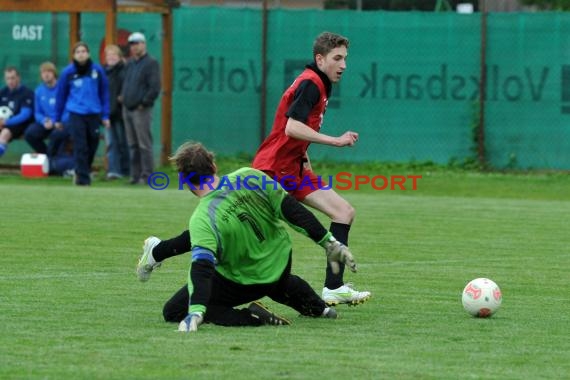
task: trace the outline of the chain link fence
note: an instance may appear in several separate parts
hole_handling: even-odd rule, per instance
[[[174,16],[173,148],[188,139],[201,141],[221,155],[254,154],[263,134],[269,133],[277,104],[283,91],[310,60],[315,36],[326,30],[343,34],[351,40],[347,68],[340,83],[334,87],[322,128],[324,134],[338,135],[349,129],[360,133],[359,143],[349,150],[313,145],[310,149],[311,156],[323,160],[458,163],[469,163],[479,159],[477,148],[490,167],[498,168],[537,169],[570,169],[570,76],[569,41],[570,15],[562,13],[490,13],[487,18],[486,41],[482,41],[482,14],[404,12],[368,12],[271,9],[268,13],[265,91],[262,75],[262,9],[176,8]],[[0,60],[3,66],[14,65],[21,69],[24,83],[33,88],[39,83],[38,67],[44,60],[53,60],[61,69],[68,61],[68,17],[58,14],[0,13]],[[160,60],[162,40],[160,16],[151,14],[120,14],[117,23],[123,37],[133,30],[147,34],[149,52]],[[96,61],[103,43],[104,16],[87,13],[82,19],[82,38],[89,43]],[[160,103],[154,113],[155,153],[160,153]],[[13,155],[31,150],[23,142],[11,149]]]

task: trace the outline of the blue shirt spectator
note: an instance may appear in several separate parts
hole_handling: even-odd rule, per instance
[[[68,124],[72,135],[75,164],[75,176],[74,183],[78,185],[87,186],[91,184],[90,170],[99,144],[99,128],[102,123],[107,129],[110,124],[109,119],[109,83],[103,68],[91,60],[88,45],[83,42],[77,42],[73,48],[73,62],[62,70],[57,86],[55,122],[57,128],[61,128],[64,110],[69,111],[69,119]]]
[[[51,88],[43,82],[35,89],[34,112],[34,117],[36,122],[43,123],[49,119],[53,122],[55,120],[56,108],[56,98],[57,88],[54,84]],[[70,116],[67,110],[64,110],[61,120],[64,124]]]
[[[54,64],[50,62],[45,62],[40,65],[40,75],[42,82],[35,90],[34,111],[35,122],[28,127],[25,133],[25,139],[36,152],[46,154],[50,157],[56,154],[60,145],[65,144],[70,137],[68,128],[55,129],[55,123],[57,83],[57,70]],[[69,116],[68,112],[64,110],[63,121],[65,123]],[[49,137],[49,146],[43,141]]]
[[[10,116],[6,118],[0,118],[0,157],[4,154],[10,141],[15,138],[19,138],[28,126],[33,120],[33,101],[34,95],[32,91],[20,83],[20,75],[18,71],[15,67],[9,66],[4,71],[4,78],[7,86],[0,90],[0,107],[8,107]]]
[[[89,58],[82,66],[75,61],[62,70],[57,86],[56,110],[54,118],[56,122],[61,122],[63,117],[64,111],[81,115],[98,115],[104,120],[109,120],[110,107],[109,92],[109,84],[104,69]]]

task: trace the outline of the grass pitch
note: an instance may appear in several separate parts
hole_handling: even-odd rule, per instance
[[[265,303],[294,322],[290,327],[227,328],[204,324],[196,334],[185,335],[175,331],[176,326],[161,321],[162,304],[186,281],[189,259],[187,255],[169,260],[145,283],[138,283],[134,270],[144,237],[153,234],[166,239],[183,231],[197,200],[187,191],[160,190],[96,181],[91,189],[72,187],[68,180],[54,179],[32,181],[4,175],[0,179],[1,218],[0,335],[0,379],[494,379],[565,379],[570,372],[570,301],[568,289],[570,259],[568,220],[570,213],[570,180],[567,175],[507,175],[418,170],[423,176],[416,191],[375,191],[370,189],[342,193],[355,207],[358,215],[351,232],[350,245],[359,265],[358,274],[346,273],[345,279],[374,294],[369,303],[356,307],[338,306],[339,320],[316,320],[297,316],[294,311],[265,299]],[[464,285],[475,277],[489,277],[500,285],[504,298],[501,310],[489,320],[471,318],[462,308],[460,298]],[[325,259],[322,250],[304,237],[294,233],[294,272],[308,280],[319,293],[323,284]]]

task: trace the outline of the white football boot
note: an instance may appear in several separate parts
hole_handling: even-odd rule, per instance
[[[371,293],[368,291],[358,291],[354,289],[352,283],[348,283],[336,289],[328,289],[327,287],[323,287],[322,298],[328,306],[332,306],[340,304],[348,304],[349,306],[353,306],[364,303],[371,297]]]
[[[152,251],[157,244],[161,242],[159,238],[152,236],[147,238],[144,242],[143,247],[143,253],[138,262],[137,267],[137,273],[138,279],[142,282],[148,281],[153,270],[161,266],[161,262],[156,262],[152,254]]]

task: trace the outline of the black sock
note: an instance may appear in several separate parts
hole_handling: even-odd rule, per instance
[[[336,289],[343,285],[344,286],[343,277],[345,266],[342,262],[339,266],[340,270],[338,274],[333,274],[330,265],[327,260],[327,263],[325,285],[328,289]],[[350,230],[351,224],[346,224],[334,222],[331,222],[330,228],[329,230],[336,239],[341,243],[348,246],[348,235]]]
[[[155,261],[160,262],[167,258],[183,254],[190,251],[191,247],[190,235],[188,230],[186,230],[181,234],[173,239],[163,240],[155,246],[152,252]]]

